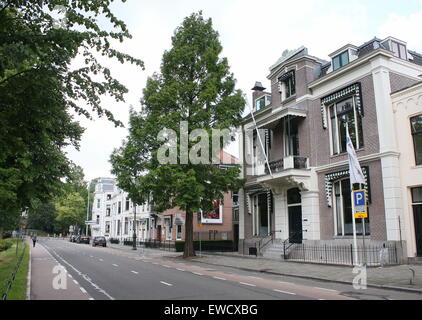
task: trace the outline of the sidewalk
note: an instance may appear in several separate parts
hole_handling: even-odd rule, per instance
[[[358,275],[353,273],[353,268],[349,267],[288,262],[271,260],[240,255],[236,253],[225,254],[205,253],[200,257],[197,251],[197,257],[191,260],[195,262],[209,265],[231,267],[241,270],[264,273],[295,277],[306,279],[312,279],[333,282],[352,284],[354,278]],[[422,265],[403,265],[380,268],[367,268],[367,280],[368,286],[372,287],[409,291],[413,291],[422,293]],[[143,249],[143,255],[150,257],[158,257],[170,259],[175,259],[181,256],[182,252],[174,252],[164,251],[157,249],[146,249],[140,248],[136,251],[132,251],[131,247],[113,244],[109,246],[115,249],[137,254],[141,254]],[[411,269],[416,273],[414,279]]]
[[[297,277],[307,279],[313,279],[334,282],[353,284],[353,279],[358,275],[353,273],[353,267],[348,267],[287,262],[245,257],[239,255],[238,257],[234,256],[208,254],[201,257],[193,258],[194,261],[211,265],[215,265],[231,267],[243,270],[265,273]],[[417,290],[422,294],[422,265],[402,265],[400,266],[393,266],[381,268],[367,268],[367,280],[368,286],[372,286],[380,288],[385,288],[409,291]],[[413,278],[412,268],[415,273],[415,277]]]
[[[87,294],[83,292],[79,284],[74,283],[74,282],[68,274],[63,275],[67,279],[62,281],[66,283],[67,289],[55,290],[52,283],[59,283],[58,278],[60,271],[58,270],[54,270],[58,273],[53,273],[53,270],[60,265],[38,241],[34,249],[31,241],[30,245],[31,249],[31,259],[30,294],[30,300],[87,300],[90,298]]]

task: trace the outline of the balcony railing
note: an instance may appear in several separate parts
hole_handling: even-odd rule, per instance
[[[309,168],[309,159],[305,157],[293,156],[292,156],[282,159],[269,162],[269,166],[271,170],[272,174],[281,172],[285,170],[294,169],[301,170],[305,170]],[[265,171],[266,175],[270,174],[268,167],[268,166],[266,166]]]

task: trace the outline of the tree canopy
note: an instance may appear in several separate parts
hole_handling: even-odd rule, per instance
[[[127,88],[111,75],[111,71],[100,63],[100,57],[115,59],[121,63],[130,63],[143,69],[142,61],[113,48],[113,42],[120,42],[131,37],[126,25],[111,12],[111,0],[0,0],[0,214],[0,230],[5,227],[5,221],[10,221],[22,210],[29,207],[34,199],[45,201],[52,198],[61,190],[64,178],[71,174],[72,165],[63,150],[70,145],[79,150],[79,142],[84,130],[74,118],[73,114],[81,115],[91,119],[93,114],[106,117],[117,126],[123,126],[107,108],[102,105],[101,97],[108,95],[118,102],[123,101]],[[58,25],[56,14],[59,7],[65,14],[64,24]],[[82,66],[75,69],[72,64],[76,57],[83,57]],[[100,18],[111,25],[104,27],[98,22]]]
[[[186,240],[184,257],[196,255],[193,248],[193,212],[213,209],[213,201],[223,199],[224,193],[239,189],[243,182],[240,178],[240,167],[236,165],[224,168],[215,164],[215,150],[211,151],[213,130],[234,129],[240,124],[245,104],[242,92],[234,87],[236,83],[226,58],[221,58],[222,47],[218,33],[213,28],[211,19],[205,19],[201,12],[188,16],[176,30],[172,39],[172,48],[164,53],[160,72],[149,78],[143,93],[141,112],[131,111],[128,139],[111,155],[112,171],[117,177],[119,187],[130,193],[128,195],[140,205],[150,197],[156,212],[161,212],[176,207],[186,211]],[[173,144],[177,152],[169,151],[172,162],[164,163],[159,159],[163,145]],[[230,141],[218,138],[221,148],[226,146]],[[164,128],[169,134],[163,133]]]

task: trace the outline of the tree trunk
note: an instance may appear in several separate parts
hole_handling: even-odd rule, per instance
[[[0,227],[0,240],[4,239],[3,238],[3,227]]]
[[[193,214],[189,206],[187,206],[186,211],[186,215],[185,234],[185,238],[184,253],[183,258],[185,259],[190,257],[194,257],[196,256],[193,243]]]

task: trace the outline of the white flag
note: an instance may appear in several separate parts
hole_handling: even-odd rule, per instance
[[[349,135],[349,131],[347,125],[346,126],[346,138],[347,150],[349,158],[349,162],[350,180],[351,185],[356,184],[366,184],[366,181],[364,176],[360,165],[356,154],[355,149]]]

